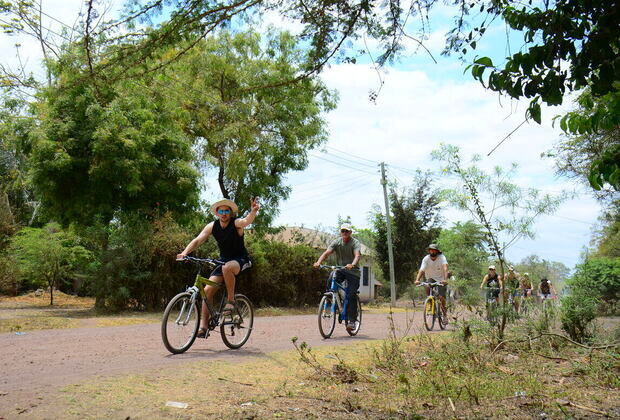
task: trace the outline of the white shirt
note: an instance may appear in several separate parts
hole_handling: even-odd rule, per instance
[[[426,255],[423,259],[420,268],[425,274],[425,278],[428,280],[433,279],[437,281],[445,281],[444,276],[443,265],[448,263],[446,258],[443,254],[439,254],[434,261],[430,258],[430,255]]]

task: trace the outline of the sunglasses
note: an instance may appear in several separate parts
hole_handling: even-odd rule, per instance
[[[341,229],[341,231],[339,232],[343,233],[348,232],[346,233],[351,233],[351,231],[345,229]]]
[[[225,209],[219,209],[221,210],[217,210],[217,213],[221,215],[231,214],[231,210]]]

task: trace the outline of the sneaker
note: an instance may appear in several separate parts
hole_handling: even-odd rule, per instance
[[[356,322],[347,322],[346,326],[346,330],[349,331],[354,331],[356,328]]]

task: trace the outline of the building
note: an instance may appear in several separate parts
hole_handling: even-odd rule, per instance
[[[307,245],[317,250],[317,257],[326,249],[330,242],[337,238],[337,235],[302,227],[286,227],[277,234],[270,235],[272,239],[289,244],[302,244]],[[359,295],[362,302],[374,300],[378,293],[378,288],[382,286],[380,282],[376,280],[374,272],[372,268],[374,260],[373,251],[362,243],[361,250],[361,258],[359,263],[361,272]],[[331,256],[327,263],[335,264],[335,261],[330,262]]]

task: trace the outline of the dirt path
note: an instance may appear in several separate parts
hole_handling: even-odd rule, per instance
[[[21,411],[26,416],[29,409],[45,403],[55,391],[66,385],[77,383],[96,377],[128,373],[140,373],[166,366],[200,360],[240,360],[249,356],[259,357],[274,351],[292,349],[290,338],[295,336],[313,346],[330,345],[346,345],[347,343],[386,338],[389,331],[389,322],[386,314],[365,314],[362,329],[358,336],[352,338],[347,335],[343,327],[338,325],[331,340],[323,340],[318,333],[315,315],[268,317],[255,318],[255,328],[248,342],[241,350],[230,350],[224,346],[218,334],[214,334],[207,340],[198,340],[188,352],[180,355],[170,355],[161,343],[160,326],[155,324],[116,327],[34,331],[19,335],[12,333],[0,335],[1,358],[0,363],[0,417],[12,418]],[[419,313],[396,313],[394,317],[395,325],[402,330],[407,324],[407,317],[413,318],[416,330],[420,327],[421,317]]]

